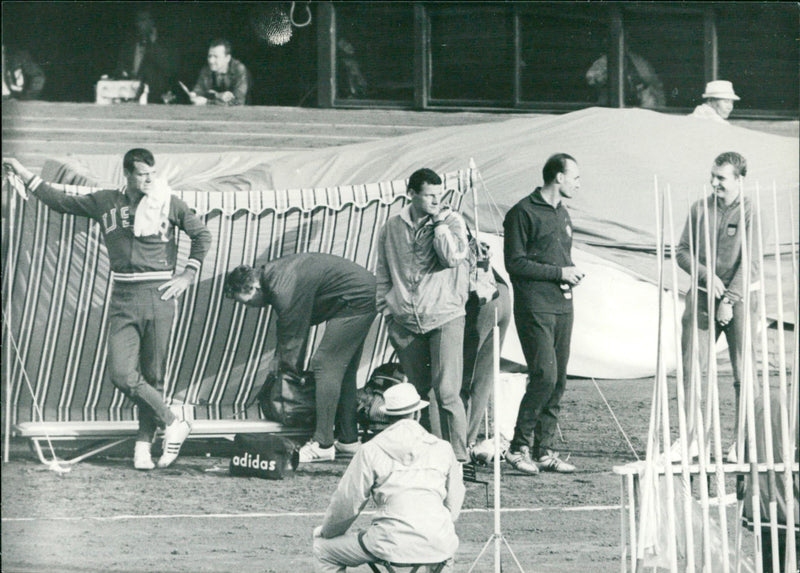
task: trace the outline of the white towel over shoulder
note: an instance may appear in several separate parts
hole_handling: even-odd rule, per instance
[[[136,209],[134,220],[134,236],[151,236],[159,233],[164,239],[167,235],[169,223],[168,219],[172,190],[164,180],[156,179],[151,191],[141,199]]]

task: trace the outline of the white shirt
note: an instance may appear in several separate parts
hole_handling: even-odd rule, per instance
[[[705,102],[704,104],[698,105],[694,110],[688,117],[695,117],[712,120],[723,123],[727,123],[727,121],[718,114],[715,109]]]

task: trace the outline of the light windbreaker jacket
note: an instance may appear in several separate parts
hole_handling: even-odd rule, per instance
[[[450,211],[441,223],[433,223],[430,216],[421,227],[417,228],[411,218],[410,205],[406,205],[399,214],[389,218],[380,233],[378,247],[376,304],[379,312],[389,315],[402,326],[415,333],[423,334],[465,314],[469,285],[468,240],[464,220],[458,213]]]
[[[326,539],[343,535],[362,511],[371,496],[377,508],[371,523],[361,535],[361,543],[366,550],[377,558],[399,563],[443,561],[453,556],[459,546],[454,524],[460,512],[465,493],[461,468],[449,443],[430,434],[418,423],[410,419],[403,419],[392,425],[361,447],[351,462],[330,502],[322,526],[321,536]]]

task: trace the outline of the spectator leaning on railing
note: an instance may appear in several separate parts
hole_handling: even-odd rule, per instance
[[[189,94],[192,104],[197,105],[215,104],[220,105],[246,105],[250,79],[249,73],[245,65],[231,56],[231,43],[224,39],[215,39],[210,42],[207,58],[208,64],[202,68],[194,88]]]

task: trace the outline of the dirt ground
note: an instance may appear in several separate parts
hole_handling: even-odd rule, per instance
[[[72,571],[124,571],[311,572],[311,536],[348,461],[304,466],[282,481],[229,477],[225,443],[189,441],[173,468],[139,473],[131,467],[131,443],[75,466],[71,472],[60,475],[39,464],[23,443],[14,443],[11,461],[2,467],[2,570],[7,572]],[[578,467],[576,474],[526,476],[503,464],[501,483],[501,532],[525,571],[562,572],[620,570],[620,480],[611,468],[636,460],[592,380],[570,379],[562,404],[563,455]],[[596,382],[640,457],[644,456],[652,392],[652,379]],[[493,533],[493,517],[483,484],[467,484],[467,497],[456,529],[461,540],[454,571],[468,571]],[[729,380],[721,381],[723,435],[731,436],[733,395]],[[493,542],[473,571],[493,571]],[[517,570],[511,556],[505,547],[501,554],[505,571]],[[489,495],[493,492],[491,468],[480,468],[477,477],[490,482]],[[367,523],[367,513],[355,525]]]

